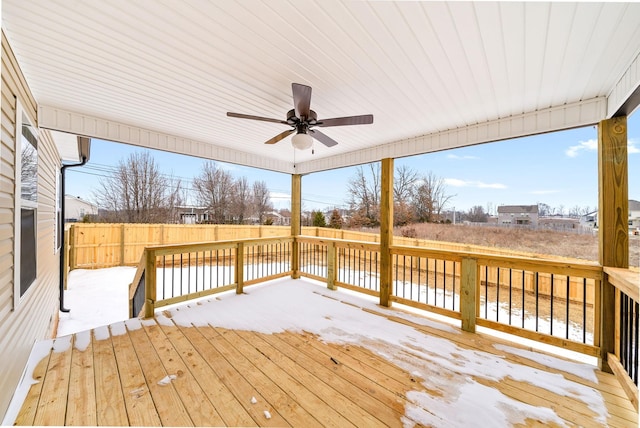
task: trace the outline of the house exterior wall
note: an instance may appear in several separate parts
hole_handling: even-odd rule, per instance
[[[41,132],[38,144],[38,200],[36,224],[37,242],[37,272],[35,281],[14,308],[14,267],[14,246],[16,224],[14,219],[16,142],[16,118],[17,98],[29,117],[36,121],[36,103],[25,81],[3,31],[2,36],[2,64],[1,123],[2,129],[0,143],[1,160],[0,165],[0,417],[5,414],[22,373],[34,342],[51,335],[58,304],[59,251],[55,250],[55,218],[57,173],[59,169],[59,157],[53,141],[47,132]]]
[[[69,195],[65,195],[65,222],[70,221],[82,221],[85,215],[91,215],[96,216],[98,213],[98,207],[86,201],[76,197]]]
[[[498,206],[498,224],[501,225],[523,226],[535,228],[538,226],[538,210],[536,205],[528,205],[524,206]]]

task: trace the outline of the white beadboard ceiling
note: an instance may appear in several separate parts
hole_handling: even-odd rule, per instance
[[[304,173],[536,133],[587,125],[636,107],[640,82],[640,3],[594,3],[293,1],[113,0],[96,1],[50,0],[2,0],[2,27],[38,103],[40,127],[291,173]],[[375,118],[373,125],[322,128],[340,144],[329,149],[316,141],[313,151],[294,151],[288,138],[272,146],[263,142],[288,128],[282,125],[226,117],[227,111],[284,119],[287,111],[292,109],[291,82],[313,86],[311,108],[324,118],[372,113]]]

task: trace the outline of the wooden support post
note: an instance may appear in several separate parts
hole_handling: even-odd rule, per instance
[[[145,249],[146,262],[145,267],[145,295],[144,318],[154,318],[155,302],[157,297],[156,288],[156,278],[157,274],[156,267],[156,258],[155,251]]]
[[[600,122],[598,128],[598,186],[599,208],[598,215],[599,257],[601,266],[628,268],[629,258],[628,211],[627,119],[625,115]],[[607,275],[603,276],[601,294],[600,317],[601,322],[600,335],[600,366],[603,371],[613,372],[607,361],[607,354],[615,352],[615,288],[607,281]]]
[[[387,307],[391,306],[391,298],[393,277],[392,264],[391,247],[393,243],[393,186],[394,160],[391,158],[386,158],[381,161],[381,176],[380,221],[380,305]]]
[[[71,225],[69,229],[69,270],[75,269],[77,265],[77,253],[76,230],[76,225]]]
[[[63,254],[60,256],[64,258],[63,275],[64,290],[67,290],[68,281],[69,265],[70,261],[69,258],[70,250],[69,252],[70,244],[69,240],[70,236],[69,230],[64,230],[64,248],[61,249]]]
[[[243,294],[244,278],[244,242],[239,242],[236,248],[235,272],[236,288],[236,294]]]
[[[299,249],[299,243],[297,239],[301,232],[301,174],[292,174],[291,197],[292,197],[291,208],[291,234],[294,239],[292,243],[291,266],[293,279],[298,279],[300,276]]]
[[[336,242],[330,241],[327,246],[327,287],[332,290],[336,290],[337,288],[336,284],[337,274],[337,253],[335,243]]]
[[[120,266],[125,266],[125,225],[124,223],[120,225]]]
[[[461,328],[466,331],[471,332],[475,332],[476,326],[477,306],[479,283],[478,267],[476,259],[467,258],[463,258],[461,263],[460,284],[461,289],[460,294]]]

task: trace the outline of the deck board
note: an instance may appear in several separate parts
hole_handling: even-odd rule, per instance
[[[44,379],[41,394],[34,421],[34,425],[44,426],[45,425],[64,425],[65,421],[72,353],[70,351],[72,347],[73,337],[67,336],[66,337],[55,339],[53,352],[51,354],[45,378]]]
[[[150,339],[140,323],[141,322],[127,322],[127,329],[133,345],[145,378],[147,386],[153,400],[156,405],[157,415],[163,426],[192,426],[194,425],[183,403],[172,382],[165,385],[160,385],[157,383],[169,375],[164,368],[162,361],[157,354]]]
[[[438,364],[438,355],[430,354],[430,345],[442,340],[459,349],[485,355],[488,361],[527,372],[555,376],[571,389],[593,392],[607,407],[607,425],[614,427],[638,426],[638,415],[614,376],[595,370],[597,381],[586,379],[560,365],[554,366],[552,357],[500,339],[408,320],[401,310],[359,306],[351,302],[345,302],[350,310],[367,312],[385,322],[402,324],[418,332],[414,342],[404,344],[401,353],[390,343],[363,337],[358,344],[326,342],[313,333],[288,331],[269,334],[204,325],[180,324],[162,314],[151,320],[134,319],[74,336],[41,343],[39,354],[45,357],[35,365],[33,376],[37,381],[30,388],[16,421],[17,425],[251,426],[424,426],[422,416],[432,413],[428,405],[415,400],[415,394],[425,394],[435,399],[445,399],[468,381],[532,408],[547,409],[570,426],[595,426],[598,415],[584,396],[556,393],[530,379],[514,377],[469,376],[458,369],[466,364],[463,358]],[[554,426],[553,422],[529,417],[517,426]],[[163,386],[158,382],[172,373],[176,379]],[[416,367],[417,376],[407,367]]]
[[[107,327],[102,327],[95,330],[92,340],[92,345],[94,352],[94,367],[95,387],[97,411],[97,424],[101,426],[121,426],[129,424],[120,378],[119,370],[113,347],[112,338]]]
[[[119,370],[120,382],[122,386],[123,396],[129,423],[132,426],[156,426],[160,425],[160,420],[157,413],[141,367],[130,337],[125,330],[124,323],[119,323],[119,330],[124,330],[120,333],[114,334],[113,325],[111,330],[112,336],[112,341],[116,360]]]
[[[67,413],[66,424],[76,426],[93,426],[97,425],[97,414],[95,388],[94,369],[93,349],[91,341],[91,331],[86,331],[76,335],[76,339],[72,350],[71,371],[69,386],[69,391],[66,415]]]

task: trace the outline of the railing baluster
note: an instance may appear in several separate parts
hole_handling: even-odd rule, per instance
[[[567,283],[566,290],[566,316],[565,321],[566,327],[565,338],[569,340],[569,334],[570,312],[570,277],[568,274],[566,278]]]
[[[522,314],[522,328],[525,328],[525,287],[526,289],[525,283],[525,279],[526,273],[524,269],[522,272],[522,305],[521,310]]]
[[[550,279],[551,277],[551,282],[550,287],[551,285],[550,296],[550,335],[553,335],[553,327],[554,313],[553,309],[554,295],[554,274],[551,274]]]
[[[633,344],[630,345],[633,347],[634,357],[630,365],[635,368],[633,375],[633,380],[637,387],[638,384],[639,356],[639,342],[640,336],[639,332],[640,322],[640,307],[638,302],[635,302],[634,306],[635,324],[635,332]]]
[[[446,286],[447,282],[446,271],[446,264],[447,264],[446,260],[443,260],[443,303],[442,307],[445,308],[446,306]]]
[[[509,272],[509,313],[508,311],[509,319],[509,325],[512,325],[512,293],[513,289],[512,276],[512,270],[510,267]]]
[[[583,343],[586,343],[586,334],[587,330],[586,319],[586,313],[587,297],[586,292],[587,286],[586,288],[587,279],[583,277],[583,295],[582,310],[583,318],[582,322],[583,328]]]
[[[539,330],[539,272],[535,272],[535,331],[538,332]]]
[[[499,305],[500,301],[499,297],[500,285],[500,269],[498,266],[497,271],[496,292],[496,320],[498,323],[499,319],[499,312],[500,314]]]

